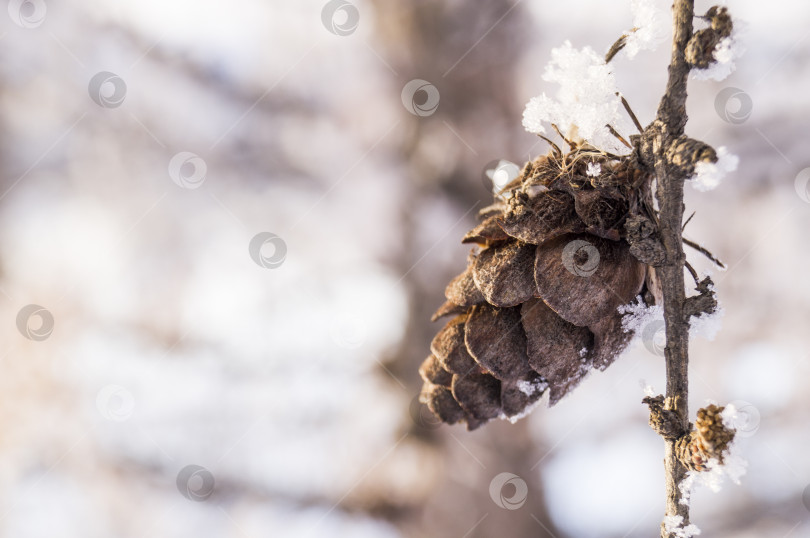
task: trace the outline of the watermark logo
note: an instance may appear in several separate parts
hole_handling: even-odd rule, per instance
[[[575,275],[583,277],[588,277],[592,275],[597,271],[600,261],[600,255],[598,249],[592,244],[584,240],[572,240],[564,248],[562,254],[562,263],[569,272]]]
[[[365,321],[359,317],[349,314],[345,314],[337,317],[336,321],[334,321],[330,328],[330,334],[334,343],[339,347],[346,349],[355,349],[360,347],[365,341],[367,331]]]
[[[30,340],[37,341],[41,341],[45,340],[52,334],[54,327],[54,317],[48,310],[41,306],[34,304],[29,304],[21,309],[18,313],[16,319],[16,324],[19,331],[22,335]]]
[[[174,183],[182,188],[191,190],[199,188],[204,182],[207,172],[207,166],[204,160],[192,152],[183,151],[176,154],[170,161],[168,168],[169,175]]]
[[[810,166],[800,171],[796,176],[794,183],[795,190],[800,199],[806,203],[810,203]]]
[[[420,79],[414,79],[407,83],[403,88],[401,95],[402,102],[405,108],[412,114],[421,117],[426,117],[431,115],[438,109],[440,98],[439,90],[434,85],[427,81]]]
[[[409,407],[409,411],[411,418],[416,425],[422,428],[429,429],[436,429],[440,427],[442,423],[439,417],[438,417],[429,409],[427,405],[420,401],[419,395],[418,395],[412,399]]]
[[[116,422],[121,422],[129,419],[132,415],[134,408],[134,398],[131,392],[122,386],[113,384],[103,387],[96,396],[96,406],[99,412],[105,419]]]
[[[521,172],[521,168],[516,164],[510,161],[501,159],[489,162],[485,167],[482,176],[482,182],[487,190],[496,195],[500,193],[505,186],[517,178]]]
[[[127,86],[124,80],[120,77],[112,72],[102,71],[93,76],[90,81],[88,87],[89,96],[97,105],[106,108],[117,108],[122,104],[126,96],[127,90]]]
[[[734,422],[736,432],[736,436],[744,438],[751,437],[758,431],[760,425],[761,415],[757,408],[752,404],[746,401],[740,400],[736,400],[728,404],[733,406],[736,410],[736,416]]]
[[[179,492],[186,498],[191,501],[200,502],[207,500],[213,493],[215,484],[215,480],[213,474],[205,468],[199,465],[187,465],[177,474],[176,484]]]
[[[279,267],[284,263],[287,253],[287,246],[285,241],[276,234],[268,232],[261,232],[252,238],[248,248],[251,259],[258,265],[263,268],[274,269]],[[269,246],[273,252],[266,252]]]
[[[42,0],[10,0],[8,7],[8,12],[11,19],[18,26],[29,29],[38,27],[44,22],[47,11],[46,3]]]
[[[666,341],[666,332],[665,321],[660,319],[651,321],[644,326],[641,336],[644,345],[649,352],[655,355],[663,357],[665,355]]]
[[[501,508],[509,510],[516,510],[522,507],[526,502],[528,495],[528,487],[525,481],[517,475],[507,472],[503,472],[494,477],[490,484],[489,491],[492,501]]]
[[[322,23],[327,30],[335,35],[342,36],[348,36],[355,32],[359,24],[360,15],[358,9],[352,4],[344,0],[332,0],[324,5],[321,15]]]
[[[724,121],[731,124],[742,124],[750,117],[753,107],[753,102],[750,96],[746,92],[741,89],[733,87],[727,87],[719,91],[715,99],[715,109],[719,117]]]

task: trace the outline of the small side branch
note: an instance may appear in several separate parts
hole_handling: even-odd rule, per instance
[[[625,97],[619,94],[618,94],[624,107],[637,129],[639,133],[643,133],[644,130],[639,121],[637,117],[633,111]]]
[[[633,150],[633,146],[626,140],[616,131],[614,127],[609,124],[606,125],[606,126],[612,135],[615,137],[623,144],[627,147]]]
[[[726,265],[720,260],[716,257],[708,250],[704,247],[697,243],[683,237],[683,243],[687,245],[696,250],[705,256],[714,263],[721,269],[726,269]]]

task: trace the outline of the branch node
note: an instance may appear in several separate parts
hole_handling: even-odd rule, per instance
[[[710,277],[706,277],[695,286],[699,294],[685,298],[683,311],[684,315],[684,321],[688,324],[692,316],[698,317],[704,314],[713,314],[717,309],[718,304],[714,288],[714,284]]]
[[[635,215],[628,218],[625,223],[626,238],[630,246],[630,253],[641,262],[654,267],[659,267],[665,264],[667,259],[666,250],[664,246],[656,234],[657,230],[655,224],[649,219],[642,215]]]
[[[685,50],[685,60],[691,68],[705,69],[715,62],[714,53],[717,46],[723,39],[730,36],[733,29],[733,24],[726,7],[712,6],[702,18],[709,21],[711,26],[696,32],[689,41]]]
[[[687,434],[688,430],[684,427],[680,409],[676,406],[666,400],[662,394],[654,397],[647,396],[641,401],[650,408],[650,416],[649,423],[653,430],[665,439],[672,440],[678,439]]]
[[[691,138],[685,135],[681,135],[670,142],[667,148],[664,156],[666,164],[672,173],[679,177],[690,178],[695,174],[695,164],[699,162],[717,162],[718,158],[714,149],[706,143]]]
[[[678,459],[687,469],[700,472],[708,470],[709,461],[713,459],[722,464],[729,447],[735,436],[735,431],[724,426],[721,413],[725,408],[712,404],[698,410],[694,427],[689,434],[684,435],[677,440],[675,446],[675,451]]]

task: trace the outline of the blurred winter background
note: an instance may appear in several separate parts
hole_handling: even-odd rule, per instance
[[[438,326],[428,323],[447,281],[464,267],[467,249],[458,242],[490,195],[484,170],[495,159],[522,163],[548,147],[520,126],[525,101],[549,88],[540,76],[552,48],[566,40],[604,52],[632,22],[628,2],[521,0],[332,1],[188,0],[135,2],[11,0],[0,24],[0,221],[0,357],[0,535],[7,537],[491,537],[607,537],[655,535],[663,513],[662,441],[648,428],[642,385],[664,390],[662,358],[639,344],[604,373],[596,373],[552,411],[542,407],[515,425],[499,421],[470,434],[459,427],[438,427],[414,399],[421,384],[416,371]],[[753,419],[739,447],[751,466],[741,485],[693,494],[693,519],[709,537],[810,536],[809,457],[807,320],[810,316],[810,211],[806,144],[810,3],[730,1],[733,13],[749,22],[748,53],[724,82],[690,82],[688,133],[740,155],[740,171],[709,194],[687,189],[687,208],[697,213],[685,232],[728,262],[729,270],[714,273],[726,315],[717,338],[692,344],[691,410],[710,400],[744,402]],[[619,84],[643,123],[650,121],[665,81],[668,47],[615,61]],[[495,502],[515,496],[517,481],[491,493],[492,478],[507,471],[528,485],[525,503],[514,511]],[[701,272],[711,265],[691,250],[688,257]]]

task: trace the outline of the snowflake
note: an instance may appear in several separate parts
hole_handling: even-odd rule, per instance
[[[691,538],[702,533],[699,528],[693,524],[683,527],[681,526],[683,522],[683,517],[678,515],[671,516],[665,516],[663,523],[666,532],[672,534],[678,538]]]

